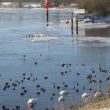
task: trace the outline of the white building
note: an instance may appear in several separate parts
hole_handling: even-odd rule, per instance
[[[84,15],[86,11],[84,10],[86,9],[77,9],[77,8],[73,10],[75,16],[76,15]]]

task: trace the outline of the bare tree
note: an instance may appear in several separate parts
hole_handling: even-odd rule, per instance
[[[18,0],[18,4],[19,8],[22,8],[22,3],[23,1],[22,0]]]
[[[0,5],[1,7],[1,2],[3,1],[0,0]]]
[[[101,15],[102,16],[110,13],[110,7],[109,9],[110,5],[110,0],[99,0],[101,1],[97,0],[79,0],[79,7],[82,8],[86,9],[86,12],[89,14],[97,15]]]

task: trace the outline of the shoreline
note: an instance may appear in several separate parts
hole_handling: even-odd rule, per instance
[[[79,110],[110,110],[110,98],[107,97],[107,98],[101,100],[97,100],[89,103],[80,108]]]

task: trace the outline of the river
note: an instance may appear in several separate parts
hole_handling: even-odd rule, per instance
[[[106,92],[108,86],[110,86],[110,81],[104,81],[110,74],[110,25],[108,22],[106,27],[93,27],[87,26],[79,28],[79,33],[77,36],[75,33],[75,27],[73,34],[71,31],[71,24],[62,24],[61,20],[67,19],[71,17],[71,10],[53,10],[49,11],[49,27],[46,26],[46,21],[45,10],[41,9],[21,9],[17,10],[13,9],[1,9],[0,12],[0,108],[4,105],[11,110],[17,106],[20,106],[21,110],[27,110],[27,102],[29,98],[38,98],[37,106],[38,110],[44,110],[44,108],[49,108],[52,110],[52,107],[59,105],[57,100],[59,96],[59,92],[63,89],[67,90],[69,94],[65,96],[65,107],[69,107],[71,105],[75,102],[81,102],[81,95],[83,91],[88,92],[92,94],[94,90],[101,90],[104,92]],[[26,35],[31,34],[35,34],[38,33],[42,33],[51,36],[51,38],[45,40],[38,38],[38,40],[32,41],[30,39],[26,39]],[[94,70],[97,77],[95,78],[98,82],[100,80],[103,82],[101,83],[90,84],[87,79],[87,76]],[[98,69],[99,64],[101,65],[102,69],[107,70],[107,73],[101,72]],[[4,88],[7,84],[8,86]],[[20,94],[23,93],[23,95]]]

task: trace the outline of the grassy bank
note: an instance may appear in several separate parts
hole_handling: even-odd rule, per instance
[[[101,99],[97,99],[93,101],[87,103],[81,107],[75,107],[73,106],[72,108],[71,106],[69,110],[110,110],[110,98],[99,98]]]
[[[105,108],[110,109],[110,98],[106,99],[100,101],[96,101],[89,103],[83,107],[78,110],[92,110],[101,109]]]

